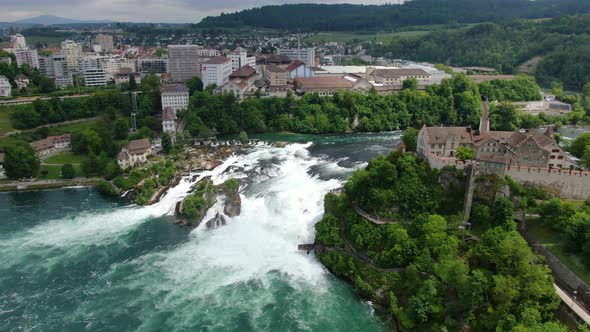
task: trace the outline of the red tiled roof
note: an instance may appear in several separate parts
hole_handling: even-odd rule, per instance
[[[246,78],[251,77],[251,76],[256,74],[256,70],[250,66],[246,65],[239,68],[230,75],[230,78]]]
[[[293,63],[286,67],[286,69],[289,73],[290,72],[297,69],[298,68],[302,65],[304,65],[304,63],[298,60],[295,60]]]

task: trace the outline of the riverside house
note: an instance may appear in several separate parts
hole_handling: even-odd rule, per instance
[[[133,167],[147,162],[147,157],[152,154],[151,144],[148,139],[140,139],[138,140],[133,140],[126,144],[122,149],[117,158],[117,162],[122,169],[125,169],[129,167]]]
[[[34,151],[37,157],[43,157],[59,151],[65,150],[70,148],[71,144],[71,138],[70,134],[65,134],[57,136],[50,136],[42,140],[32,142],[30,144]]]

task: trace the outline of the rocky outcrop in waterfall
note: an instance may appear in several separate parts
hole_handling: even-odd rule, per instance
[[[235,179],[230,179],[222,184],[221,188],[226,197],[224,209],[224,214],[230,217],[234,217],[240,215],[241,211],[241,199],[239,193],[239,181]]]
[[[235,179],[231,179],[216,187],[208,176],[197,182],[193,188],[193,192],[182,201],[177,203],[176,210],[177,224],[196,227],[201,223],[207,214],[208,210],[213,207],[220,197],[220,201],[225,201],[223,212],[218,211],[214,217],[206,221],[206,227],[213,228],[227,224],[227,217],[234,217],[239,215],[241,211],[241,199],[239,193],[239,181]]]
[[[177,206],[176,213],[181,222],[178,223],[196,226],[201,223],[208,209],[214,205],[217,199],[217,190],[210,178],[206,177],[199,181],[194,187],[194,192],[189,195]]]

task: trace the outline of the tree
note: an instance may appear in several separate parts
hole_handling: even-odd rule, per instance
[[[171,137],[169,133],[166,132],[162,134],[162,140],[161,138],[162,144],[162,148],[165,154],[169,154],[172,149],[173,146]]]
[[[552,82],[551,83],[551,90],[554,95],[559,99],[562,99],[564,96],[564,87],[562,82],[554,81]]]
[[[581,159],[583,164],[586,168],[590,169],[590,145],[587,145],[585,149]]]
[[[202,80],[198,77],[193,77],[188,80],[187,80],[186,84],[189,89],[189,95],[191,95],[192,96],[195,91],[203,91],[203,84]]]
[[[512,104],[503,102],[502,104],[496,105],[491,108],[490,120],[492,129],[496,130],[507,131],[513,131],[519,129],[521,125],[519,116],[517,108]]]
[[[241,131],[239,135],[239,139],[242,144],[247,144],[249,140],[247,133],[245,131]]]
[[[590,146],[590,133],[584,133],[575,139],[570,145],[569,149],[571,153],[577,157],[581,158],[583,155],[587,147]]]
[[[475,151],[472,149],[468,147],[464,146],[459,146],[457,149],[456,154],[456,158],[463,161],[469,160],[474,158],[475,156]]]
[[[405,144],[407,151],[416,151],[417,147],[417,137],[419,133],[418,129],[412,128],[408,128],[404,133],[401,138],[402,142]]]
[[[64,164],[61,168],[61,174],[64,179],[70,179],[75,177],[76,175],[75,169],[74,169],[73,165],[68,163],[69,164]]]
[[[418,82],[415,78],[411,78],[403,81],[403,85],[402,89],[404,90],[408,90],[417,91],[418,89]]]
[[[133,74],[130,74],[129,79],[129,90],[132,91],[136,91],[138,87],[135,77]]]
[[[5,157],[4,166],[6,174],[9,178],[16,179],[32,177],[36,175],[40,167],[40,163],[35,154],[32,148],[28,143],[22,141],[18,141],[13,144],[8,145],[5,150]]]
[[[129,124],[127,120],[123,119],[120,119],[115,123],[114,134],[115,139],[121,140],[126,139],[129,133]]]
[[[502,197],[495,201],[491,210],[491,214],[490,218],[493,225],[497,226],[501,226],[505,227],[510,230],[515,228],[514,222],[513,211],[513,205],[511,201],[506,198]]]

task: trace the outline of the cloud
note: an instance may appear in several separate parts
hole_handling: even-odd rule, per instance
[[[346,3],[378,4],[388,2],[383,0],[350,0],[346,1],[330,0],[236,0],[1,0],[2,6],[0,13],[0,21],[8,22],[44,14],[77,19],[100,20],[108,19],[118,21],[147,22],[172,22],[176,23],[197,22],[206,16],[217,15],[223,12],[232,12],[248,8],[257,7],[273,4],[298,3],[311,3],[315,2],[328,3]]]

